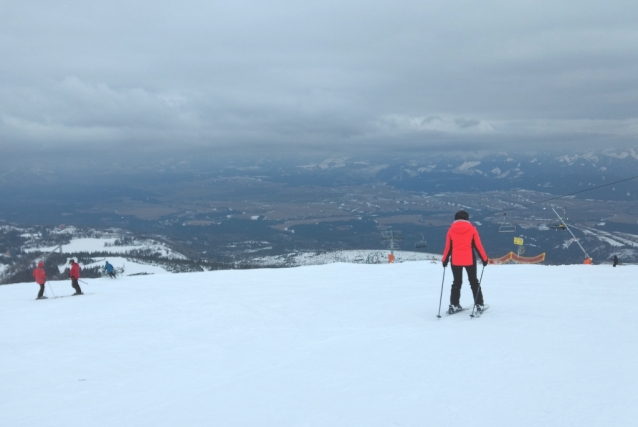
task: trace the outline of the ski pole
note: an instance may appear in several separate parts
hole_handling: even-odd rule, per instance
[[[473,310],[471,316],[473,319],[476,306],[476,299],[481,292],[481,285],[484,269],[485,267],[484,264],[481,273],[481,275],[479,280],[479,284],[477,293],[474,299],[475,305],[474,303]]]
[[[80,279],[78,279],[78,281],[84,283],[84,284],[88,284],[88,283]]]
[[[438,313],[437,318],[441,319],[440,313],[442,301],[442,297],[444,282],[446,267],[444,267],[443,273],[443,277],[441,287],[440,300]]]
[[[52,294],[55,299],[56,297],[56,296],[49,282],[49,289],[50,289]],[[46,291],[46,286],[45,288],[45,293]]]

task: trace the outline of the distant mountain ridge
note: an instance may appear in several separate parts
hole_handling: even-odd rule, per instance
[[[263,158],[258,161],[240,158],[212,164],[203,159],[112,171],[99,170],[58,176],[35,170],[8,171],[1,176],[5,185],[0,186],[0,223],[14,223],[22,227],[72,225],[100,230],[119,229],[142,235],[163,236],[189,259],[230,264],[246,262],[249,258],[280,257],[288,254],[382,249],[381,233],[387,229],[402,230],[406,239],[400,248],[411,250],[420,239],[430,242],[428,250],[439,254],[446,230],[456,210],[463,208],[471,212],[472,220],[481,222],[486,243],[497,257],[513,250],[511,235],[499,232],[503,223],[515,224],[518,237],[525,237],[531,253],[548,252],[548,263],[581,262],[581,254],[574,247],[563,249],[569,233],[556,233],[550,226],[556,219],[550,207],[565,208],[572,223],[581,230],[594,229],[600,232],[592,236],[577,230],[577,237],[590,240],[596,261],[601,261],[621,250],[625,261],[636,261],[636,248],[628,243],[618,246],[602,233],[638,235],[638,179],[626,180],[638,174],[638,155],[635,149],[607,150],[567,152],[416,154],[412,159],[390,153],[384,158],[370,158],[338,155],[312,158]],[[551,199],[552,204],[527,205]]]

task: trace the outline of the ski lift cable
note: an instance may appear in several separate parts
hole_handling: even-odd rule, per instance
[[[562,195],[556,196],[527,204],[519,205],[515,207],[492,212],[478,216],[484,218],[498,213],[505,212],[527,207],[538,204],[544,203],[555,200],[598,189],[617,184],[633,180],[638,179],[638,175],[636,175],[631,177],[609,183],[586,189]]]

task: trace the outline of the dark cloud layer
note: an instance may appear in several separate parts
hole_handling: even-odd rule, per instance
[[[127,153],[130,158],[204,152],[329,151],[463,149],[583,148],[638,145],[638,3],[626,1],[451,1],[244,1],[102,1],[25,1],[0,4],[0,142],[5,160],[40,153],[69,153],[80,158],[107,150]]]

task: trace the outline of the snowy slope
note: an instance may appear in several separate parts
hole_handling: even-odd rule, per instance
[[[84,296],[34,302],[36,284],[0,285],[0,343],[0,418],[2,427],[27,426],[397,426],[634,426],[637,418],[635,357],[638,351],[638,317],[633,303],[638,297],[637,266],[487,266],[483,280],[486,300],[492,307],[482,318],[471,320],[466,312],[436,320],[443,267],[430,261],[387,265],[336,264],[287,269],[227,271],[87,280]],[[57,295],[68,295],[72,291],[68,281],[51,284]],[[470,305],[470,293],[464,288],[461,303]],[[444,301],[448,298],[450,275],[447,271]]]

